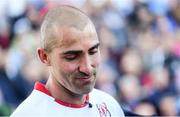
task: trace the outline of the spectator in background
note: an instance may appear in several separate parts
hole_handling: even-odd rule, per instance
[[[165,116],[176,116],[178,113],[176,102],[176,100],[173,95],[167,95],[163,97],[162,98],[159,103],[160,115]]]
[[[154,105],[149,102],[142,102],[140,103],[139,103],[134,107],[133,111],[138,114],[143,115],[152,116],[153,115],[157,115],[156,109]]]

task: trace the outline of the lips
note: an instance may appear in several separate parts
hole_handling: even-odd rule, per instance
[[[90,77],[82,77],[80,78],[75,78],[79,81],[83,83],[81,84],[88,84],[92,82],[92,78]]]

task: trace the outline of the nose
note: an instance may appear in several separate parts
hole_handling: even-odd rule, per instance
[[[92,72],[93,68],[93,64],[89,56],[87,55],[81,59],[79,66],[79,71],[85,73],[85,74],[90,75]]]

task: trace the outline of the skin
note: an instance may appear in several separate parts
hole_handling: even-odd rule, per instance
[[[77,28],[65,26],[61,27],[62,28],[57,27],[52,30],[56,32],[56,36],[57,40],[56,45],[52,50],[50,53],[46,52],[44,48],[38,48],[37,50],[39,57],[42,62],[48,66],[50,75],[46,84],[46,87],[50,92],[55,99],[58,99],[67,103],[76,104],[84,104],[85,102],[85,98],[88,93],[91,92],[94,87],[96,80],[96,74],[98,66],[99,66],[100,60],[99,42],[96,31],[93,24],[90,21],[84,28],[83,30],[78,30]]]

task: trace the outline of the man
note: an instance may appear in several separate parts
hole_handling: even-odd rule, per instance
[[[123,117],[124,114],[121,108],[118,104],[116,100],[109,95],[94,88],[98,65],[99,67],[100,59],[99,40],[94,26],[91,20],[83,12],[76,8],[68,6],[60,6],[53,9],[48,12],[45,17],[41,27],[41,47],[37,49],[37,53],[42,63],[44,63],[48,68],[50,74],[48,79],[46,85],[39,82],[36,83],[33,91],[29,97],[17,108],[11,116],[50,116],[52,117],[57,116],[62,117],[67,116],[88,117],[86,116],[95,117],[112,117],[116,116]]]

